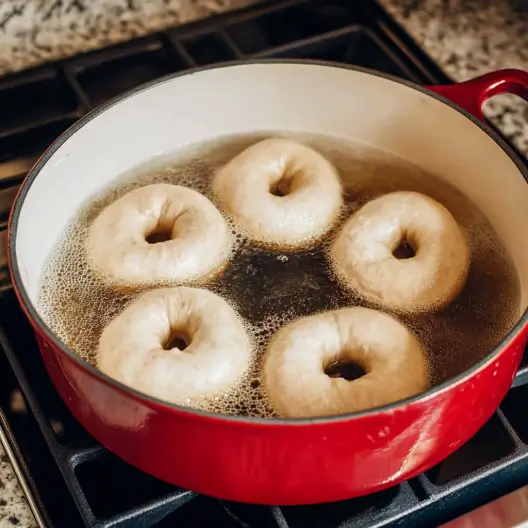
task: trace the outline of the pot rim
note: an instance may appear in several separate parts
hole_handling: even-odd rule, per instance
[[[15,248],[18,222],[25,198],[32,184],[42,169],[57,150],[75,133],[99,115],[121,102],[137,94],[180,77],[187,75],[215,69],[258,64],[290,64],[309,65],[350,70],[375,76],[404,85],[441,102],[463,115],[495,141],[516,166],[524,179],[528,184],[528,168],[508,144],[493,130],[473,115],[448,99],[421,85],[392,75],[367,68],[335,62],[307,59],[287,59],[256,59],[238,60],[198,67],[170,74],[138,86],[115,97],[90,111],[59,136],[44,152],[29,172],[19,189],[10,212],[8,227],[8,262],[13,288],[24,312],[38,330],[64,354],[93,376],[102,379],[105,383],[125,392],[133,398],[174,412],[209,420],[222,420],[248,425],[285,426],[297,426],[344,422],[369,416],[393,412],[418,402],[431,399],[471,378],[502,354],[513,340],[528,323],[528,306],[508,334],[489,352],[481,359],[469,368],[420,394],[379,407],[341,415],[307,418],[262,418],[227,415],[184,407],[149,396],[108,376],[82,358],[58,339],[40,316],[29,298],[21,279]]]

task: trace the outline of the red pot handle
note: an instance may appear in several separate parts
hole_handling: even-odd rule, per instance
[[[489,73],[464,82],[451,85],[431,86],[427,87],[429,90],[445,97],[483,121],[484,117],[482,111],[482,106],[486,100],[496,95],[504,93],[510,93],[515,94],[528,101],[528,72],[516,69],[505,69]]]

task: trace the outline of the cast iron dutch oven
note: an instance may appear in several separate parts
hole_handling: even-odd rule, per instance
[[[215,66],[161,79],[113,99],[77,122],[48,149],[23,183],[13,208],[9,229],[9,256],[13,284],[20,302],[35,331],[44,361],[53,383],[74,415],[96,439],[130,464],[161,479],[204,494],[235,501],[286,505],[335,501],[374,492],[414,476],[435,465],[469,439],[495,411],[510,386],[521,359],[528,334],[528,192],[526,167],[482,120],[481,104],[494,93],[511,92],[528,99],[528,72],[512,70],[499,71],[458,85],[425,88],[387,75],[343,65],[296,61],[258,61]],[[36,300],[43,265],[60,234],[84,202],[120,174],[182,144],[205,141],[222,135],[271,130],[317,133],[370,143],[414,162],[428,172],[438,174],[467,195],[484,212],[508,248],[520,278],[522,294],[517,323],[508,335],[472,368],[416,397],[356,414],[314,419],[261,419],[222,416],[166,404],[117,383],[81,359],[54,335],[39,313]]]

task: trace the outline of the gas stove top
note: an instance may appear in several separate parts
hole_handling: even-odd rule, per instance
[[[3,439],[39,523],[43,526],[133,527],[194,526],[313,528],[411,526],[436,526],[528,483],[528,422],[524,406],[528,398],[528,360],[524,364],[500,409],[471,441],[430,471],[410,481],[373,495],[338,503],[304,507],[267,507],[237,504],[206,497],[166,484],[138,471],[108,452],[80,426],[60,399],[47,376],[31,330],[17,304],[8,276],[5,248],[7,216],[17,188],[34,161],[55,138],[89,110],[121,92],[166,74],[216,62],[251,57],[311,58],[344,62],[384,71],[423,84],[449,83],[449,79],[375,3],[343,0],[294,0],[263,3],[256,7],[167,31],[119,46],[78,57],[0,80],[0,335],[0,421]]]

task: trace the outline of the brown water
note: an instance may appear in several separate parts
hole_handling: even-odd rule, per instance
[[[274,134],[298,139],[318,150],[337,167],[344,185],[346,206],[341,220],[331,234],[315,248],[294,252],[273,251],[250,243],[232,228],[236,243],[232,260],[223,273],[206,287],[228,300],[242,317],[255,344],[253,363],[248,376],[229,392],[190,405],[226,414],[273,416],[260,382],[261,361],[268,340],[280,326],[298,317],[348,306],[369,305],[342,287],[331,272],[327,257],[328,246],[342,221],[366,202],[379,195],[398,190],[411,190],[427,194],[447,207],[465,231],[471,251],[471,267],[466,285],[459,297],[445,311],[417,316],[395,316],[416,335],[426,349],[431,373],[431,384],[436,384],[465,370],[489,352],[511,328],[519,317],[520,285],[515,269],[503,245],[482,213],[464,195],[442,180],[409,163],[370,146],[322,136],[291,134]],[[121,176],[113,185],[92,199],[69,226],[49,258],[41,282],[38,303],[46,321],[61,340],[87,361],[97,366],[97,343],[103,328],[138,293],[118,293],[105,286],[91,271],[87,263],[84,247],[90,224],[102,208],[130,190],[147,184],[164,182],[188,186],[210,197],[210,183],[213,171],[247,147],[270,134],[238,137],[226,137],[209,144],[187,147]]]

